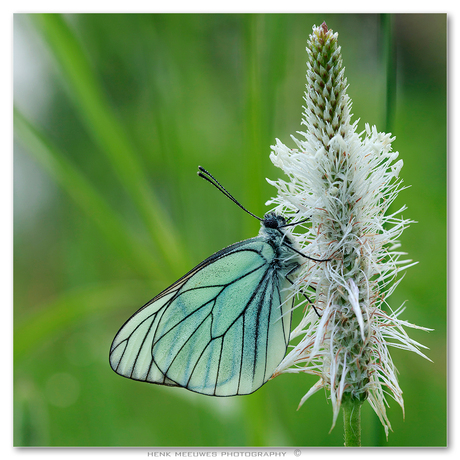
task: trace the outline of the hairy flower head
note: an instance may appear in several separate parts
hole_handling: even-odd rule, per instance
[[[393,346],[413,351],[422,356],[419,344],[409,338],[403,327],[418,327],[399,319],[404,307],[392,311],[386,301],[401,279],[396,282],[396,274],[412,265],[398,250],[398,238],[411,221],[400,217],[405,207],[393,212],[388,211],[402,187],[399,174],[403,164],[391,147],[394,138],[366,124],[364,133],[357,133],[357,122],[351,123],[351,106],[337,34],[323,25],[314,27],[309,39],[307,51],[309,55],[303,124],[306,132],[299,132],[301,139],[291,136],[296,148],[290,148],[277,139],[271,155],[272,162],[288,176],[287,180],[268,181],[278,189],[278,195],[268,203],[276,205],[275,211],[297,221],[308,220],[292,233],[305,255],[315,259],[330,259],[325,262],[306,261],[294,285],[293,295],[305,295],[314,303],[315,309],[307,307],[301,321],[291,333],[291,339],[301,337],[274,373],[304,372],[317,375],[319,380],[302,399],[300,405],[315,392],[324,387],[328,389],[333,407],[333,427],[343,400],[369,401],[388,433],[390,426],[385,409],[385,393],[389,393],[403,408],[402,394],[388,347]]]

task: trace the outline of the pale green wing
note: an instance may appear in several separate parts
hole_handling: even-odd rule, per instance
[[[181,386],[203,394],[222,396],[252,393],[268,380],[285,355],[290,331],[290,306],[284,302],[288,282],[280,274],[274,261],[275,255],[273,247],[261,238],[257,237],[229,246],[210,257],[146,305],[128,320],[114,339],[110,355],[111,366],[118,373],[127,377],[152,383]]]

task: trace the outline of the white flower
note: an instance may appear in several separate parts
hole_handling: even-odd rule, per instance
[[[306,259],[301,272],[294,283],[293,295],[308,294],[320,316],[308,304],[301,322],[292,330],[291,339],[301,336],[300,342],[291,349],[274,373],[304,372],[317,375],[320,379],[301,400],[299,407],[314,393],[325,386],[329,390],[333,408],[333,427],[344,399],[361,401],[368,400],[380,419],[387,433],[390,426],[385,409],[385,393],[389,393],[403,408],[402,394],[388,347],[393,346],[413,351],[424,357],[419,344],[408,337],[403,327],[418,327],[400,319],[403,308],[393,311],[386,302],[400,281],[395,281],[397,274],[412,265],[410,260],[402,260],[403,253],[398,251],[398,238],[411,221],[400,217],[404,207],[388,215],[388,210],[402,188],[399,174],[403,164],[402,160],[396,161],[399,153],[391,151],[392,137],[366,124],[364,133],[356,133],[357,123],[351,123],[351,102],[346,92],[347,86],[337,35],[323,25],[313,28],[307,47],[309,55],[303,124],[307,128],[300,140],[292,136],[296,149],[291,149],[277,139],[271,155],[272,162],[288,176],[288,180],[268,181],[278,189],[278,196],[268,203],[276,205],[275,211],[296,221],[309,219],[291,232],[305,255],[317,259],[331,259],[326,262],[316,262]]]

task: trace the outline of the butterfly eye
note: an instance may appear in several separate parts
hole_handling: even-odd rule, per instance
[[[263,220],[263,225],[267,228],[277,229],[280,225],[280,220],[281,219],[283,218],[272,213],[268,213],[270,214],[266,214]],[[281,223],[285,223],[283,222],[281,222]]]

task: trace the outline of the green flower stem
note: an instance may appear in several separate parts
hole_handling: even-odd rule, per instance
[[[361,447],[361,409],[363,402],[356,399],[344,398],[342,402],[344,425],[344,445],[347,447]]]

